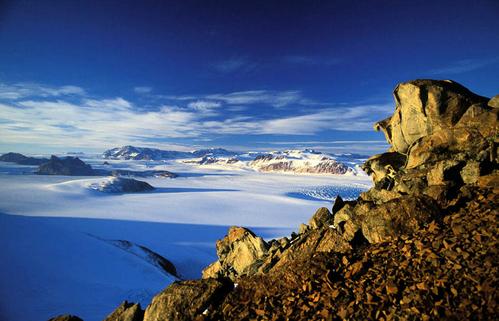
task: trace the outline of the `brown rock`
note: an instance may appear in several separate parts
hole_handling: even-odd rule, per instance
[[[493,97],[489,100],[488,105],[489,106],[493,108],[499,108],[499,95],[497,95]]]
[[[437,163],[428,171],[427,178],[428,185],[445,185],[445,182],[453,178],[451,174],[460,164],[460,162],[455,160],[445,160]]]
[[[369,212],[361,213],[362,217],[358,218],[364,237],[371,243],[375,243],[384,241],[394,237],[411,234],[423,227],[437,216],[439,212],[437,207],[431,199],[422,197],[404,196],[398,199],[387,202],[372,208]]]
[[[381,130],[384,132],[388,142],[392,145],[392,149],[397,152],[405,154],[411,145],[419,139],[429,135],[438,130],[450,128],[457,124],[463,115],[471,105],[478,104],[485,106],[488,101],[485,97],[478,96],[459,84],[449,80],[442,81],[430,80],[415,80],[408,82],[399,84],[394,91],[394,96],[396,104],[396,109],[393,116],[375,124],[375,130]]]
[[[381,154],[375,155],[371,157],[363,164],[362,168],[367,174],[372,176],[374,184],[379,188],[390,189],[390,184],[396,174],[400,168],[404,166],[407,158],[405,155],[395,152],[388,152]]]
[[[144,317],[144,321],[182,321],[193,320],[197,317],[202,316],[204,312],[210,309],[215,305],[233,288],[232,284],[226,281],[211,279],[205,279],[201,280],[193,280],[189,281],[175,282],[153,298],[151,304],[147,307]]]
[[[144,316],[144,311],[141,309],[140,304],[135,303],[129,303],[125,301],[108,316],[103,321],[142,321]]]
[[[323,208],[319,208],[309,221],[308,224],[312,229],[316,229],[322,227],[331,225],[333,222],[333,218],[328,208],[322,207]]]
[[[480,168],[480,163],[476,161],[470,161],[461,169],[460,174],[462,179],[465,184],[475,184],[478,180],[480,176],[481,169]]]
[[[221,240],[218,240],[216,246],[219,259],[219,264],[213,264],[203,271],[203,278],[214,277],[221,275],[234,279],[238,276],[246,273],[250,266],[267,254],[268,246],[266,242],[260,237],[255,236],[255,234],[249,230],[241,227],[231,227],[228,232],[227,236]]]

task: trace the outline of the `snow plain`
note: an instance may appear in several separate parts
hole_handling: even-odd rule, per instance
[[[157,188],[154,192],[131,194],[109,194],[90,189],[89,185],[97,183],[106,178],[98,177],[40,176],[28,174],[35,168],[0,162],[0,240],[3,244],[0,259],[3,263],[0,275],[0,319],[5,321],[16,320],[46,320],[58,314],[71,313],[90,321],[101,320],[124,300],[140,302],[144,308],[154,295],[176,279],[139,257],[114,246],[104,240],[124,240],[144,246],[170,260],[176,267],[181,278],[198,278],[203,268],[216,259],[215,242],[224,236],[230,225],[248,226],[257,234],[267,239],[285,236],[298,229],[300,223],[307,222],[316,209],[322,206],[331,207],[331,200],[338,194],[346,198],[353,198],[371,186],[371,178],[364,176],[306,175],[261,173],[248,170],[226,170],[198,167],[177,162],[109,161],[110,165],[102,165],[103,160],[98,158],[83,159],[95,168],[142,170],[168,170],[178,174],[178,178],[138,178]]]

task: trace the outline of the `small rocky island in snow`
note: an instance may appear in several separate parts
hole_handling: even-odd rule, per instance
[[[117,177],[112,177],[97,183],[89,184],[90,189],[102,192],[109,193],[131,193],[146,192],[154,190],[154,187],[146,182],[141,181],[129,178]]]

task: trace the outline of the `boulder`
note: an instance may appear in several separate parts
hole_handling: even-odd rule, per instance
[[[441,81],[435,80],[416,80],[399,84],[394,91],[394,96],[396,107],[393,116],[375,124],[375,129],[383,131],[387,140],[392,146],[392,150],[404,154],[408,151],[410,146],[419,139],[429,135],[438,130],[450,128],[457,124],[469,107],[476,104],[480,106],[486,107],[489,100],[473,93],[458,83],[448,80]]]
[[[214,277],[221,275],[234,279],[240,275],[245,274],[250,267],[267,254],[268,244],[260,237],[255,236],[255,234],[246,228],[233,226],[229,230],[227,236],[220,240],[216,243],[217,254],[219,258],[219,264],[213,264],[203,271],[203,278]]]
[[[339,229],[345,239],[351,241],[359,229],[362,231],[362,235],[371,243],[375,243],[382,242],[394,237],[410,234],[415,232],[438,216],[439,210],[435,203],[431,198],[423,196],[405,195],[393,200],[380,204],[376,204],[369,202],[360,202],[355,205],[346,206],[335,215],[334,223]]]
[[[233,284],[226,280],[206,279],[200,280],[192,280],[173,283],[159,294],[154,297],[151,303],[147,308],[144,315],[144,321],[169,321],[173,320],[180,321],[190,321],[203,316],[224,297],[227,293],[233,289]]]
[[[144,316],[144,311],[141,309],[140,304],[134,303],[136,304],[125,301],[109,315],[103,321],[142,321]]]

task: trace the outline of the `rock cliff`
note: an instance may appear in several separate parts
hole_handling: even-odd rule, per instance
[[[396,107],[393,116],[376,124],[375,128],[384,131],[391,148],[385,153],[371,157],[364,165],[364,170],[371,175],[375,186],[354,201],[343,201],[339,196],[331,209],[320,208],[307,223],[302,225],[298,234],[266,242],[246,229],[232,226],[225,238],[217,242],[218,260],[204,270],[202,280],[176,282],[155,297],[145,312],[144,321],[158,320],[363,320],[368,319],[391,320],[470,320],[497,319],[498,277],[498,212],[499,188],[498,155],[499,147],[497,98],[489,99],[476,95],[453,81],[417,80],[398,85],[394,92]]]

